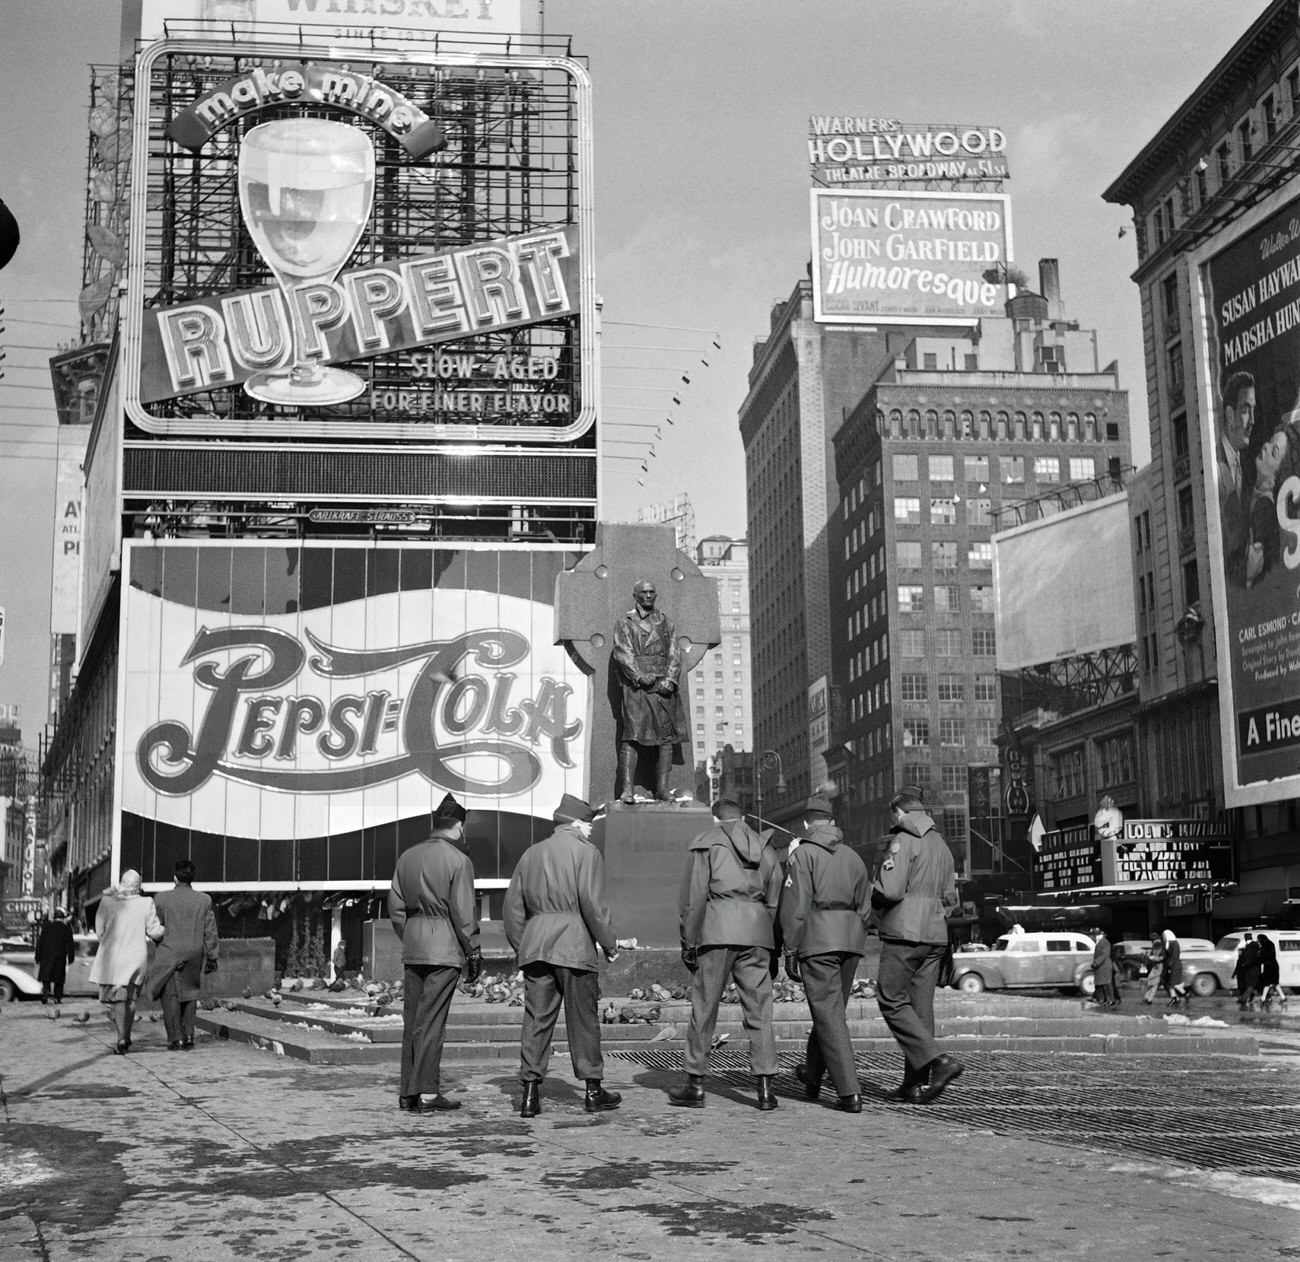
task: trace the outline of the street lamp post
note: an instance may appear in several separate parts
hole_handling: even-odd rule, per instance
[[[783,774],[782,759],[777,751],[769,749],[762,751],[755,756],[754,770],[755,784],[755,815],[761,828],[763,822],[762,809],[763,798],[762,793],[763,772],[765,767],[774,765],[777,771],[776,792],[780,794],[784,793],[787,787]]]

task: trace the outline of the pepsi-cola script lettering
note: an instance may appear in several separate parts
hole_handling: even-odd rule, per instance
[[[195,682],[211,694],[195,733],[178,720],[164,720],[145,731],[136,748],[137,769],[150,788],[173,797],[194,793],[214,775],[278,791],[329,793],[367,788],[417,773],[440,788],[459,793],[510,796],[527,791],[541,779],[542,763],[534,748],[546,740],[550,758],[561,767],[574,767],[568,746],[581,730],[581,720],[567,718],[571,686],[547,676],[540,677],[536,696],[512,699],[517,676],[507,672],[530,655],[528,638],[505,628],[474,630],[448,639],[376,649],[354,650],[326,644],[305,630],[312,653],[296,636],[273,627],[201,628],[180,664],[193,666]],[[373,676],[418,662],[421,668],[405,697],[380,689],[325,700],[308,686],[312,681]],[[474,779],[452,765],[475,755],[491,755],[503,770],[497,780]],[[295,767],[300,746],[309,740],[329,765],[317,771]],[[380,737],[399,732],[397,755],[379,756]]]

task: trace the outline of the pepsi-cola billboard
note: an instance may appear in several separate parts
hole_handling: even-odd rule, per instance
[[[119,832],[113,870],[134,867],[150,882],[167,883],[176,859],[191,857],[206,888],[385,888],[400,850],[426,836],[430,812],[448,791],[470,809],[467,831],[478,880],[504,882],[526,845],[551,830],[551,812],[564,793],[585,794],[589,680],[554,640],[554,579],[578,557],[560,548],[390,546],[128,541],[124,544],[119,695]]]

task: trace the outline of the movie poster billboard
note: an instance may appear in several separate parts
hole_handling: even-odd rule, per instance
[[[1248,217],[1246,229],[1225,248],[1208,245],[1199,261],[1205,317],[1201,362],[1205,367],[1202,442],[1217,646],[1225,795],[1228,806],[1279,800],[1300,794],[1300,200]]]
[[[1010,198],[1004,194],[812,189],[810,194],[813,265],[814,318],[822,323],[972,325],[984,317],[1004,315],[1007,267],[1011,260]]]
[[[504,884],[524,848],[553,829],[552,812],[563,794],[585,795],[589,680],[554,640],[555,577],[578,557],[558,547],[512,550],[488,546],[366,545],[128,541],[124,545],[119,678],[119,812],[113,871],[136,868],[148,883],[168,883],[176,859],[192,857],[206,889],[386,889],[399,851],[427,835],[430,813],[448,792],[469,809],[466,834],[479,883]]]
[[[442,441],[553,445],[575,443],[595,420],[590,80],[583,65],[567,57],[443,53],[435,42],[406,44],[389,37],[359,54],[344,41],[318,47],[165,39],[148,46],[138,59],[132,166],[123,371],[126,415],[141,431],[159,436]]]

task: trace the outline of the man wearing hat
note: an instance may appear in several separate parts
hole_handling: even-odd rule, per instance
[[[801,1075],[807,1099],[818,1099],[824,1074],[828,1072],[838,1097],[837,1108],[854,1114],[861,1111],[860,1088],[845,1012],[858,963],[866,949],[866,925],[871,913],[871,884],[865,865],[855,852],[843,845],[843,834],[833,823],[831,803],[824,795],[814,795],[804,808],[804,840],[791,854],[778,910],[787,976],[803,984],[813,1022]]]
[[[144,989],[147,998],[161,1004],[169,1051],[192,1050],[194,1046],[196,1011],[201,992],[201,974],[215,972],[218,966],[218,932],[211,896],[192,888],[197,866],[188,857],[174,863],[174,889],[158,893],[154,899],[156,913],[165,930],[163,941],[157,947]]]
[[[434,813],[428,838],[404,851],[398,859],[388,898],[389,917],[402,944],[404,1013],[399,1108],[421,1113],[458,1109],[461,1102],[448,1099],[440,1093],[440,1065],[448,1013],[463,963],[471,984],[481,975],[482,965],[472,865],[464,849],[466,811],[449,793]]]
[[[965,1068],[953,1057],[940,1054],[935,1040],[933,998],[940,966],[948,945],[946,910],[958,904],[953,855],[923,806],[920,791],[906,786],[890,801],[893,837],[873,883],[872,906],[878,911],[881,952],[877,981],[877,1000],[880,1011],[905,1056],[904,1076],[897,1098],[913,1103],[927,1103],[938,1097]]]
[[[38,932],[34,948],[39,980],[42,986],[41,1003],[45,1006],[52,996],[55,1005],[60,1005],[63,999],[67,968],[75,959],[75,938],[65,910],[59,906],[54,912],[54,918],[43,922]]]
[[[540,1087],[548,1066],[553,1034],[562,1003],[573,1072],[586,1083],[584,1106],[588,1113],[618,1108],[621,1094],[604,1089],[598,1010],[599,992],[598,947],[610,962],[617,957],[616,940],[606,903],[603,857],[589,839],[597,812],[587,803],[566,793],[554,813],[555,831],[525,851],[512,875],[502,913],[506,937],[524,974],[525,1008],[521,1032],[522,1117],[533,1117],[540,1112]]]
[[[774,948],[774,918],[781,893],[781,871],[776,851],[745,823],[741,809],[735,799],[721,798],[712,806],[716,824],[693,840],[679,895],[681,951],[683,962],[692,975],[690,1023],[686,1037],[686,1084],[669,1092],[670,1103],[682,1107],[703,1108],[705,1101],[704,1082],[722,993],[729,979],[735,981],[750,1046],[750,1065],[757,1078],[758,1109],[766,1112],[778,1107],[771,1083],[778,1067],[772,1020],[772,960]]]

